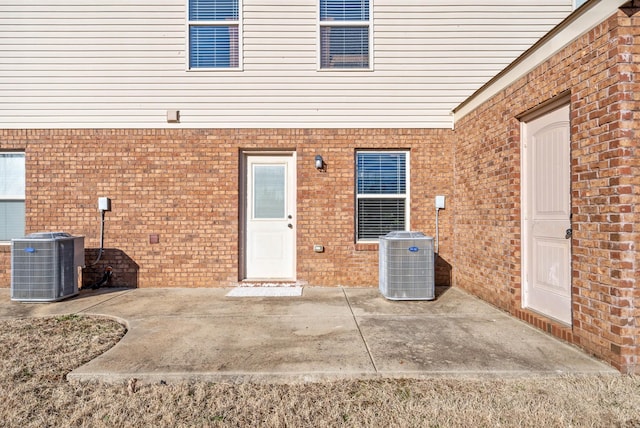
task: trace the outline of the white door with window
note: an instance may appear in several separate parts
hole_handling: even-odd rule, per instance
[[[246,188],[246,280],[295,280],[296,244],[295,210],[296,206],[295,154],[284,155],[251,155],[247,157],[246,168],[247,175]]]
[[[567,105],[523,124],[523,201],[523,306],[567,324],[571,324],[571,232],[570,145],[569,106]]]

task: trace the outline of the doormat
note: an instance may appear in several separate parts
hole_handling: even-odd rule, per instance
[[[299,286],[294,286],[292,287],[239,287],[233,288],[230,292],[225,295],[228,297],[297,297],[302,296],[302,291],[303,287]]]

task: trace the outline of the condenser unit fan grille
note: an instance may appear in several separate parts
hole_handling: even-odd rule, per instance
[[[84,264],[84,241],[82,237],[75,237],[62,233],[52,233],[48,236],[42,233],[30,235],[26,238],[12,240],[11,277],[11,300],[42,302],[59,300],[73,295],[78,294],[78,274],[77,267]]]
[[[379,249],[379,280],[380,292],[387,298],[393,300],[431,300],[435,298],[434,274],[434,255],[433,238],[426,236],[420,232],[392,232],[380,238]]]

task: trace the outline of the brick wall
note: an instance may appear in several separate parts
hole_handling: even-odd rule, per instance
[[[379,129],[369,130],[289,130],[285,129],[199,130],[126,129],[122,130],[58,130],[0,131],[0,149],[26,149],[27,189],[27,233],[44,230],[58,230],[85,236],[86,260],[88,265],[98,258],[100,215],[97,209],[97,197],[106,196],[112,198],[112,211],[105,214],[104,254],[95,266],[84,270],[84,284],[92,284],[101,278],[106,266],[114,267],[112,285],[147,287],[206,287],[236,284],[240,278],[239,245],[240,164],[242,151],[262,149],[295,150],[297,155],[297,279],[313,285],[378,286],[377,245],[354,245],[354,154],[356,149],[409,149],[411,168],[411,227],[432,236],[435,231],[435,211],[433,201],[436,194],[452,195],[452,130]],[[438,283],[448,283],[452,251],[452,209],[440,213],[440,245],[442,258],[438,266]],[[7,247],[0,254],[0,285],[9,286],[9,253]],[[320,153],[328,165],[325,173],[314,169],[314,157]],[[325,245],[325,253],[314,253],[313,244]],[[151,243],[151,235],[157,235],[159,243]]]
[[[10,253],[10,247],[5,245],[0,245],[0,287],[9,287],[10,283],[10,266],[11,262]]]
[[[640,75],[637,60],[640,49],[640,19],[636,10],[621,10],[617,15],[609,18],[460,121],[456,126],[455,175],[454,181],[456,205],[455,221],[454,282],[519,317],[604,359],[624,373],[639,373],[640,315],[639,261],[637,248],[640,224],[640,155],[638,145]],[[570,93],[571,123],[571,172],[573,227],[572,255],[573,325],[568,327],[521,308],[520,209],[520,130],[519,115],[565,93]]]

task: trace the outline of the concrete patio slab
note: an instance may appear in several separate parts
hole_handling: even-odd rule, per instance
[[[434,301],[389,301],[374,288],[324,288],[307,286],[300,297],[226,297],[230,289],[149,289],[84,291],[77,297],[51,304],[10,302],[8,290],[0,290],[0,318],[77,314],[104,316],[120,320],[129,328],[127,334],[114,348],[69,374],[69,379],[117,382],[136,377],[142,382],[204,381],[303,382],[330,379],[396,377],[426,378],[437,376],[510,377],[568,374],[619,374],[613,368],[456,288],[439,288]]]

